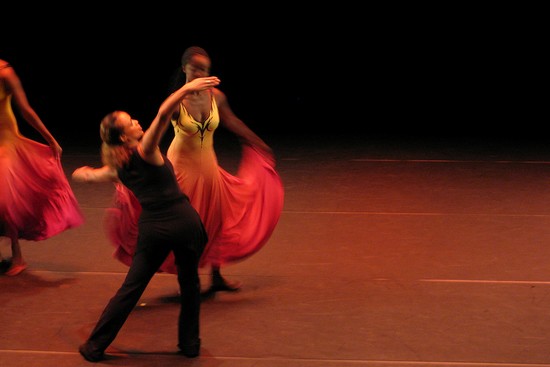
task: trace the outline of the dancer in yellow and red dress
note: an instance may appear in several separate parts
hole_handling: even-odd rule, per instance
[[[282,181],[275,167],[275,158],[271,148],[232,112],[226,96],[219,88],[213,88],[188,95],[180,102],[179,107],[172,118],[175,136],[166,153],[173,165],[179,185],[199,213],[207,231],[209,240],[200,262],[200,267],[211,266],[211,284],[202,296],[210,296],[220,291],[238,291],[241,283],[228,281],[220,274],[220,268],[224,265],[245,259],[260,250],[270,238],[280,217],[284,201],[284,191]],[[116,247],[115,257],[129,265],[135,246],[135,222],[140,210],[134,198],[122,187],[116,187],[116,206],[110,210],[107,220],[107,233]],[[214,133],[220,125],[237,135],[242,144],[242,155],[237,174],[233,175],[219,166],[214,146]],[[210,75],[211,59],[203,48],[192,46],[184,51],[174,84],[173,90],[200,77]],[[176,273],[173,256],[169,256],[161,268],[163,272]]]

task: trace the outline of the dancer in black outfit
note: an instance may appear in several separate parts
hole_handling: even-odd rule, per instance
[[[180,311],[178,327],[178,346],[181,353],[188,357],[197,357],[200,352],[199,317],[200,305],[200,282],[198,272],[198,262],[207,241],[207,235],[198,213],[190,204],[188,198],[179,188],[170,161],[160,152],[159,143],[166,130],[173,112],[187,94],[202,91],[219,85],[218,77],[203,77],[186,84],[168,97],[161,105],[155,118],[144,134],[139,122],[123,111],[112,112],[102,120],[100,128],[103,167],[97,168],[86,166],[76,169],[72,175],[74,180],[82,182],[121,182],[133,192],[142,207],[139,223],[138,244],[126,277],[122,285],[107,305],[86,342],[79,347],[80,354],[88,361],[95,362],[104,359],[104,352],[113,341],[150,281],[170,252],[173,251],[177,263],[180,292]]]

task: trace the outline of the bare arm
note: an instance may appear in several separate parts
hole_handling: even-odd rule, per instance
[[[99,168],[95,168],[88,166],[84,166],[76,169],[72,174],[72,180],[79,182],[88,182],[92,183],[103,182],[114,182],[118,181],[118,176],[116,170],[113,168],[105,165],[105,166]]]
[[[2,70],[2,77],[6,82],[9,89],[13,95],[13,99],[18,110],[26,121],[41,134],[43,138],[47,141],[56,157],[61,157],[62,149],[56,140],[46,127],[36,112],[30,105],[20,79],[12,68],[9,67]]]
[[[272,149],[239,118],[234,114],[228,102],[225,94],[217,88],[215,91],[215,95],[221,122],[225,128],[237,135],[242,142],[259,148],[273,155]]]
[[[216,86],[221,82],[216,76],[198,78],[185,84],[176,91],[167,97],[161,105],[152,123],[145,133],[141,141],[141,154],[146,161],[154,161],[156,156],[160,153],[158,146],[162,137],[166,130],[170,122],[171,117],[177,108],[182,99],[188,94],[192,92],[205,90]]]

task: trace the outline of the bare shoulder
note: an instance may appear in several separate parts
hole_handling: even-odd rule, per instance
[[[226,103],[227,99],[225,93],[219,89],[217,88],[212,88],[212,92],[215,98],[217,105],[218,105]]]
[[[0,61],[0,74],[4,76],[7,75],[11,75],[13,72],[13,67],[7,61],[1,60]]]

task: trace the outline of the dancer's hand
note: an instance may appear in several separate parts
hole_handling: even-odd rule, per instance
[[[215,87],[220,84],[220,80],[218,77],[214,76],[210,76],[208,77],[204,77],[193,79],[193,80],[186,83],[186,86],[191,89],[189,90],[196,91],[200,91],[208,89]]]

